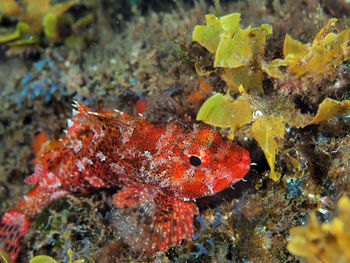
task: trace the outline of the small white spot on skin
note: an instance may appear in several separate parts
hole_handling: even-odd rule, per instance
[[[100,178],[94,176],[92,177],[84,177],[85,180],[89,182],[89,184],[95,187],[101,187],[105,186],[105,185],[104,181]]]
[[[71,140],[71,142],[73,151],[75,152],[73,153],[77,153],[81,150],[82,146],[82,142],[80,140],[76,140],[72,142]]]
[[[168,163],[167,159],[165,158],[157,157],[159,158],[155,158],[150,164],[150,168],[148,168],[152,171],[153,170],[158,170],[158,168],[163,166],[164,165]]]
[[[140,156],[140,154],[139,150],[134,147],[131,147],[127,149],[126,150],[125,152],[127,153],[126,158],[134,158]],[[126,157],[121,157],[122,159]]]
[[[94,133],[92,140],[95,143],[102,140],[104,138],[105,134],[103,130],[102,129],[101,127],[99,130],[100,131],[95,131],[97,130],[93,129]]]
[[[101,152],[99,152],[96,154],[96,158],[97,157],[103,162],[108,158]]]
[[[122,125],[123,126],[119,126],[119,130],[122,138],[122,140],[121,140],[123,144],[128,143],[126,142],[130,142],[129,141],[132,136],[135,129],[134,127],[130,126],[126,126],[126,127]]]
[[[211,194],[211,195],[215,193],[214,192],[213,189],[211,185],[208,184],[206,185],[209,190]]]
[[[152,157],[153,158],[151,153],[148,151],[144,151],[143,156],[145,157],[150,161],[152,161]]]
[[[75,161],[77,162],[75,163],[78,168],[80,172],[84,170],[85,170],[85,166],[88,164],[93,165],[93,163],[89,158],[85,157],[83,159]]]
[[[39,183],[42,186],[44,186],[48,188],[49,189],[59,188],[61,185],[59,178],[54,174],[54,173],[50,172],[46,174],[47,175],[43,177]]]
[[[81,160],[77,160],[76,162],[76,166],[77,166],[80,172],[86,169],[85,168],[85,167],[82,161]]]
[[[52,200],[56,200],[68,194],[68,192],[64,190],[60,190],[62,191],[56,191],[49,196],[52,198]]]
[[[125,171],[123,167],[116,163],[111,163],[109,164],[113,172],[114,172],[118,174],[125,174]]]
[[[164,177],[164,179],[160,181],[159,186],[159,187],[164,188],[168,187],[169,186],[171,182],[169,177]],[[164,171],[165,173],[167,172],[165,171]]]
[[[187,169],[186,170],[183,175],[183,179],[189,179],[193,177],[195,173],[195,169],[192,167],[191,167]]]

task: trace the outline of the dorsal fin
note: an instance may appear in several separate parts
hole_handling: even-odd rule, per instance
[[[108,123],[117,123],[121,127],[130,128],[136,126],[134,125],[138,120],[138,119],[125,113],[118,110],[103,112],[96,112],[76,101],[75,100],[73,105],[76,109],[73,113],[71,120],[73,123],[82,124],[90,126],[95,126],[103,124],[108,126]],[[116,116],[112,113],[117,113],[117,116]]]

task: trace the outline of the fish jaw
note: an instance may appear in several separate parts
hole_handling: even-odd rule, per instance
[[[235,145],[235,155],[232,157],[236,160],[229,161],[227,165],[229,167],[218,176],[213,182],[212,189],[213,193],[216,193],[236,183],[242,179],[247,173],[250,169],[251,161],[248,151],[241,147]]]

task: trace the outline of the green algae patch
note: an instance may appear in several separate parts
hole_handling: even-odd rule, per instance
[[[233,91],[239,91],[239,87],[241,86],[245,87],[249,87],[249,90],[253,90],[255,89],[260,90],[262,94],[263,92],[262,86],[263,76],[263,72],[260,70],[250,70],[248,67],[243,66],[233,69],[227,68],[220,74],[221,78],[225,81],[229,89]]]
[[[258,143],[262,149],[264,153],[269,166],[271,171],[270,174],[270,178],[275,181],[276,181],[280,178],[281,174],[275,171],[274,167],[275,160],[275,156],[277,152],[278,148],[278,143],[277,139],[282,139],[284,135],[285,131],[285,123],[281,118],[277,116],[278,117],[262,117],[253,123],[251,131],[254,138]]]
[[[30,30],[30,26],[27,24],[23,22],[19,22],[16,26],[15,30],[11,32],[5,33],[7,34],[0,35],[0,43],[2,43],[14,41],[18,39],[24,34]]]
[[[229,94],[224,95],[217,93],[209,98],[202,106],[199,111],[197,115],[197,121],[201,120],[208,124],[219,127],[224,128],[230,128],[231,130],[229,137],[233,139],[234,135],[234,132],[244,125],[249,123],[249,122],[253,121],[252,114],[252,110],[250,107],[250,102],[240,99],[233,101]]]
[[[69,9],[78,3],[78,0],[71,0],[50,5],[50,0],[24,0],[17,3],[15,0],[5,0],[0,2],[0,23],[1,21],[1,17],[6,17],[13,21],[11,25],[6,25],[1,28],[0,43],[7,44],[10,48],[9,54],[21,53],[21,46],[25,51],[25,47],[33,47],[43,41],[54,43],[63,41],[68,37],[61,34],[63,34],[59,28],[67,27],[80,26],[73,23],[69,24],[73,18],[65,14]],[[90,18],[90,23],[92,22]]]
[[[315,124],[322,121],[327,119],[334,115],[341,115],[347,113],[350,107],[350,100],[346,100],[342,102],[328,98],[325,98],[319,106],[319,108],[315,117],[308,124],[308,125]]]
[[[266,35],[272,33],[272,28],[268,25],[265,24],[258,28],[253,28],[249,27],[245,29],[241,29],[239,25],[231,24],[232,29],[221,35],[221,40],[217,49],[214,63],[214,67],[236,68],[242,66],[247,66],[251,65],[255,63],[255,57],[263,55],[264,50],[266,42]]]
[[[350,29],[346,29],[338,33],[334,33],[338,30],[334,27],[337,19],[330,19],[327,24],[320,31],[313,40],[312,45],[307,45],[295,40],[288,34],[285,36],[283,51],[284,59],[275,59],[270,63],[262,66],[262,68],[266,73],[275,78],[283,78],[289,76],[300,77],[307,74],[311,75],[329,73],[331,74],[332,70],[343,62],[350,59],[350,48],[348,44],[349,42]],[[286,66],[287,70],[281,70]]]
[[[260,27],[251,28],[250,26],[245,29],[240,28],[240,13],[233,13],[219,18],[211,14],[206,16],[206,26],[197,25],[194,29],[193,34],[193,41],[197,42],[204,47],[211,53],[215,53],[215,57],[213,66],[216,68],[221,68],[225,69],[221,76],[228,85],[231,90],[238,91],[238,88],[241,84],[248,88],[259,88],[262,92],[261,83],[253,86],[247,85],[248,79],[253,79],[250,82],[262,83],[262,73],[260,69],[255,66],[259,64],[259,59],[264,53],[266,42],[266,36],[272,33],[272,29],[270,25],[264,24]],[[200,66],[196,65],[197,72],[201,75],[205,75],[203,71],[198,72]]]
[[[253,28],[249,27],[245,29],[242,29],[239,24],[240,20],[240,13],[234,13],[218,18],[213,15],[207,15],[206,18],[207,26],[195,26],[193,33],[193,41],[196,41],[206,48],[210,52],[215,54],[214,67],[221,67],[234,68],[249,64],[254,62],[254,56],[263,54],[266,42],[266,35],[271,34],[272,30],[271,26],[265,24],[257,28]]]
[[[31,259],[29,263],[57,263],[57,261],[53,258],[49,256],[43,255],[38,255],[40,256],[36,256],[32,259]],[[84,259],[80,259],[76,260],[73,261],[73,253],[71,249],[70,250],[69,248],[68,253],[69,258],[68,263],[82,263],[86,261]]]
[[[318,222],[315,211],[311,214],[309,223],[303,226],[297,226],[290,229],[290,233],[291,239],[286,248],[293,254],[307,259],[307,261],[311,263],[322,262],[328,263],[337,262],[350,262],[350,253],[348,248],[350,247],[350,241],[349,237],[350,233],[350,228],[348,227],[350,223],[350,200],[347,196],[343,196],[338,200],[337,205],[338,209],[337,216],[328,222],[322,223]]]
[[[21,11],[20,7],[16,1],[12,0],[3,0],[1,1],[0,2],[0,10],[2,14],[8,14],[6,15],[16,16],[20,14],[21,12]]]
[[[214,53],[216,51],[220,41],[220,36],[224,31],[224,30],[221,25],[220,21],[215,15],[209,14],[204,17],[206,18],[205,19],[207,24],[206,26],[197,25],[194,29],[193,34],[193,41],[197,41],[198,42],[203,46],[207,48],[209,52]],[[238,17],[238,22],[239,20],[239,15]],[[237,14],[234,15],[237,17]]]
[[[40,255],[35,257],[29,262],[32,263],[57,263],[57,261],[56,260],[49,256],[44,255]]]
[[[219,18],[213,15],[206,15],[206,25],[199,25],[194,28],[193,35],[193,41],[197,42],[215,56],[211,69],[206,72],[202,70],[205,66],[194,64],[199,75],[218,73],[227,86],[227,90],[240,97],[234,101],[229,94],[216,94],[207,99],[198,112],[197,119],[211,125],[223,128],[230,128],[229,138],[233,138],[234,133],[244,125],[253,122],[249,127],[252,137],[256,140],[263,151],[271,171],[270,178],[276,182],[282,175],[275,171],[275,157],[278,151],[283,151],[285,128],[285,124],[296,127],[303,127],[325,120],[334,115],[345,114],[350,108],[348,100],[341,102],[327,98],[320,104],[317,114],[313,117],[302,112],[290,95],[303,94],[316,89],[326,79],[331,81],[335,80],[337,67],[342,67],[345,71],[347,66],[341,64],[345,61],[350,59],[350,48],[349,44],[350,28],[340,31],[335,27],[336,19],[330,19],[326,25],[316,35],[312,43],[304,44],[286,34],[283,47],[283,58],[277,58],[268,63],[264,56],[267,36],[273,32],[270,25],[264,24],[259,27],[248,27],[244,29],[240,25],[240,13],[233,13]],[[263,84],[265,72],[272,80],[274,86],[265,87],[270,90],[269,96],[264,95]],[[252,112],[264,114],[264,117],[253,116]],[[272,87],[281,93],[271,92]],[[318,95],[314,92],[309,92],[314,96]],[[316,96],[313,101],[318,101]],[[294,161],[293,167],[297,167]],[[253,92],[258,89],[259,93]]]

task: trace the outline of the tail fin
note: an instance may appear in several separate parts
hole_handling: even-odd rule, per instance
[[[21,212],[20,212],[13,209],[4,214],[5,215],[1,218],[0,227],[0,249],[5,255],[9,256],[11,261],[15,261],[17,257],[24,237],[33,221],[27,216]]]

